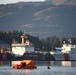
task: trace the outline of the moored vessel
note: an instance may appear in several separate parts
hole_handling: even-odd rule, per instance
[[[64,60],[62,61],[67,60],[65,61],[72,60],[76,60],[76,45],[71,44],[71,40],[70,39],[70,43],[66,44],[68,43],[65,43],[65,40],[61,48],[60,49],[62,50],[55,51],[52,55],[54,56],[55,60]]]
[[[38,60],[36,61],[40,60],[44,61],[42,60],[50,60],[48,61],[53,60],[54,60],[54,58],[51,54],[47,52],[48,53],[45,53],[41,50],[36,50],[34,45],[28,40],[26,39],[26,40],[25,42],[25,38],[29,38],[28,37],[26,34],[24,34],[20,37],[22,38],[22,43],[15,43],[15,40],[14,43],[12,45],[12,53],[15,60],[27,60],[25,59],[30,60],[30,59],[33,60]],[[41,58],[40,59],[40,57],[41,57]]]

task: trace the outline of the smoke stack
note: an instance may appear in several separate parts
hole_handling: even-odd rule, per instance
[[[24,44],[24,37],[25,39],[24,35],[21,36],[22,40],[22,44]]]
[[[26,43],[25,42],[25,38],[27,38],[27,35],[26,34],[21,36],[22,40],[22,44]]]

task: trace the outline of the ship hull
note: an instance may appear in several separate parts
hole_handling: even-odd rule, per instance
[[[70,53],[68,54],[69,56],[69,60],[76,60],[76,52],[74,55],[74,53]]]
[[[56,54],[58,53],[54,54],[53,55],[56,61],[57,59],[59,62],[59,60],[63,61],[68,60],[66,61],[70,60],[68,61],[76,60],[76,54],[74,53],[68,53],[67,56],[63,53],[58,54],[60,53]]]
[[[42,61],[54,61],[55,60],[53,56],[54,55],[48,54],[50,53],[45,54],[39,53],[24,53],[24,55],[20,56],[16,56],[9,53],[5,54],[7,55],[7,60],[6,58],[7,61],[20,60],[29,60]],[[2,58],[2,54],[0,54],[1,57],[0,58],[1,62],[3,59]]]
[[[57,60],[62,60],[60,61],[64,60],[64,54],[62,53],[57,53],[59,54],[56,53],[54,54],[53,55],[56,61]]]

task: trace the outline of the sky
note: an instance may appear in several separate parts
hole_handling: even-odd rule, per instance
[[[6,4],[19,2],[21,1],[22,3],[22,1],[25,2],[31,2],[29,1],[33,2],[36,1],[34,2],[41,1],[46,1],[44,0],[0,0],[0,4]]]

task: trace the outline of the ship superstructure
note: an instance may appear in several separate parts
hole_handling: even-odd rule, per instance
[[[22,43],[15,43],[15,41],[12,45],[12,53],[16,56],[22,56],[24,53],[29,52],[27,53],[31,52],[34,52],[34,48],[33,44],[31,44],[29,40],[26,40],[25,42],[25,38],[28,38],[26,34],[24,34],[20,37],[22,38]]]

